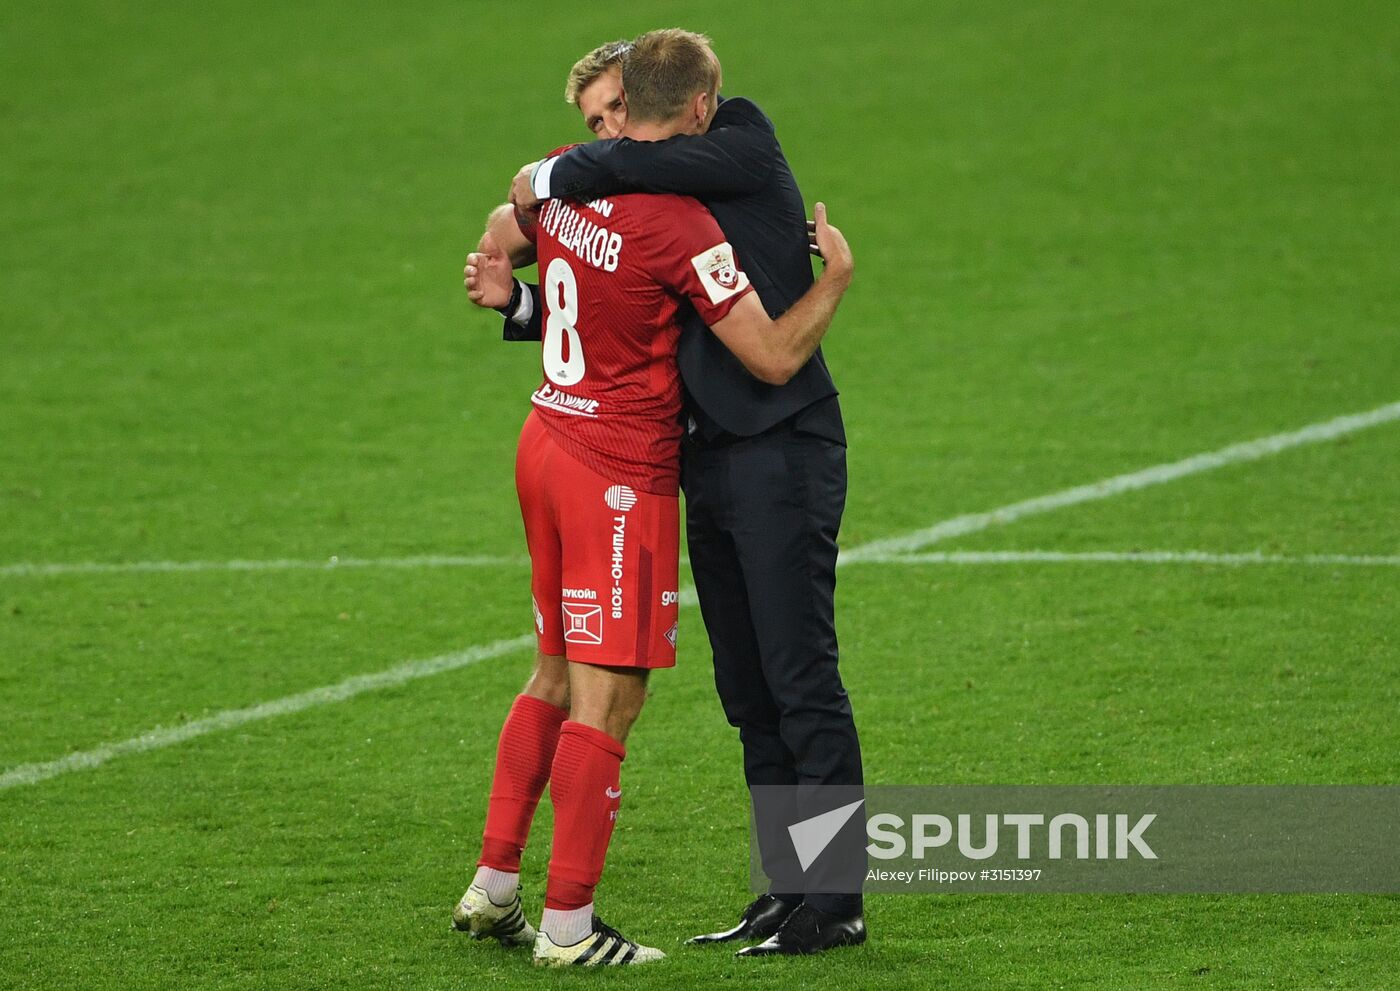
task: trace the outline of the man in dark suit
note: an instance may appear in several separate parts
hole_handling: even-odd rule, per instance
[[[863,781],[860,748],[849,700],[840,677],[834,615],[836,541],[846,494],[845,435],[835,386],[820,348],[782,384],[759,382],[693,313],[681,336],[677,359],[686,391],[686,436],[682,458],[689,554],[714,660],[716,685],[728,720],[741,733],[746,781],[751,788],[838,785],[842,804]],[[699,197],[712,212],[772,317],[780,316],[811,286],[810,241],[802,197],[768,118],[748,99],[723,99],[706,133],[659,141],[603,140],[523,168],[511,190],[515,208],[528,211],[549,197],[588,200],[630,192],[682,193]],[[697,943],[763,940],[740,954],[810,953],[866,940],[859,880],[864,874],[864,817],[856,817],[833,844],[848,862],[845,887],[803,896],[791,879],[800,877],[791,848],[761,837],[762,865],[775,886],[746,908],[737,927],[693,939]],[[639,37],[646,59],[622,51],[622,84],[626,100],[642,99],[666,85],[663,31]],[[517,281],[504,311],[508,340],[539,340],[539,289]],[[825,810],[807,804],[803,816]]]

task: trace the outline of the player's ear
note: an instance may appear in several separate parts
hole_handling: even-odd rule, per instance
[[[708,118],[711,94],[707,92],[701,92],[694,98],[692,106],[692,115],[697,124],[702,127]]]

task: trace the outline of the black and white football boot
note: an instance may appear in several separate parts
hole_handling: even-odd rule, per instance
[[[592,932],[574,944],[559,947],[543,930],[536,936],[534,946],[534,964],[541,966],[607,966],[649,963],[663,959],[666,955],[659,949],[643,946],[622,936],[619,932],[601,921],[596,914],[592,917]]]
[[[466,932],[474,939],[495,938],[505,946],[531,945],[536,940],[536,931],[525,918],[518,891],[507,905],[496,905],[481,886],[473,884],[467,890],[453,910],[453,927],[459,931]]]

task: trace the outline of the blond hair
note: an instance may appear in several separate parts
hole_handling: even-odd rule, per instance
[[[601,45],[588,53],[576,62],[570,71],[566,85],[565,100],[577,107],[580,94],[612,66],[620,66],[631,47],[631,43],[624,40],[618,40]]]
[[[718,64],[710,47],[710,39],[705,35],[676,28],[650,31],[639,36],[628,51],[623,66],[623,84],[630,119],[653,122],[668,121],[680,115],[695,96],[703,92],[715,96],[719,79]]]

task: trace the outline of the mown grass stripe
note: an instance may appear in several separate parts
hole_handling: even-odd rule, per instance
[[[116,758],[171,746],[207,734],[262,720],[295,713],[326,704],[343,701],[368,692],[395,686],[461,668],[530,647],[534,642],[533,634],[502,640],[431,658],[406,662],[380,672],[354,676],[333,684],[243,708],[228,710],[175,726],[159,727],[125,740],[74,753],[54,760],[16,766],[0,774],[0,790],[37,783],[68,772],[95,768]]]
[[[1304,444],[1317,443],[1400,418],[1399,402],[1361,414],[1341,417],[1287,433],[1255,440],[1011,505],[990,512],[957,517],[904,536],[871,542],[841,554],[840,564],[881,561],[922,563],[910,553],[929,543],[1007,523],[1032,515],[1104,498],[1236,463],[1255,460]],[[456,669],[531,646],[535,637],[526,635],[424,660],[407,662],[378,673],[352,677],[341,682],[245,708],[230,710],[177,726],[156,728],[133,738],[74,753],[55,760],[16,766],[0,774],[0,790],[40,782],[67,772],[100,766],[115,758],[169,746],[212,732],[350,698],[363,693]],[[681,590],[681,605],[694,605],[697,600],[692,586]]]
[[[991,511],[958,516],[908,534],[870,542],[842,555],[847,564],[863,558],[912,552],[934,543],[1012,523],[1024,518],[1157,485],[1228,466],[1258,460],[1296,447],[1323,442],[1400,419],[1400,402],[1394,402],[1366,412],[1348,415],[1312,424],[1296,430],[1264,437],[1113,477],[1011,504]]]
[[[327,570],[372,568],[415,569],[419,568],[526,567],[530,561],[525,555],[418,555],[414,556],[372,558],[335,556],[320,560],[304,559],[240,559],[221,561],[205,560],[173,561],[16,563],[0,566],[0,576],[11,577],[100,574],[216,572],[222,571],[253,572],[292,570]]]

